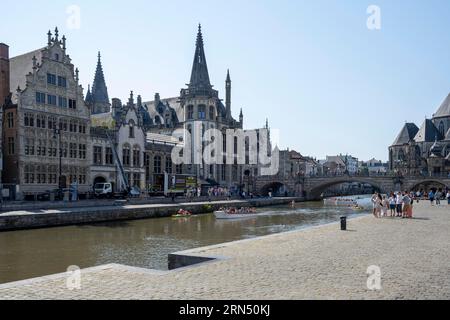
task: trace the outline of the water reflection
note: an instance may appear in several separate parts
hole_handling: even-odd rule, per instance
[[[167,269],[167,255],[172,252],[231,241],[245,239],[338,221],[340,216],[344,214],[351,216],[367,213],[363,211],[356,212],[348,208],[325,207],[320,203],[301,203],[294,209],[284,206],[259,209],[261,216],[240,220],[216,220],[213,214],[183,218],[167,218],[78,226],[0,233],[0,283],[13,281],[62,272],[70,265],[77,265],[82,268],[111,263],[117,263],[148,268]]]

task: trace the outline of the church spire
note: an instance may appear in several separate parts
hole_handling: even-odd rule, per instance
[[[202,34],[201,25],[199,24],[197,37],[196,44],[196,48],[191,76],[189,87],[191,89],[211,89],[212,87],[210,81],[204,49],[203,37]]]
[[[98,59],[96,71],[94,80],[91,91],[92,97],[95,103],[109,103],[109,98],[104,76],[101,60],[101,55],[99,51],[98,54]]]
[[[229,68],[227,72],[226,85],[226,102],[225,100],[226,108],[226,115],[227,119],[230,119],[231,117],[231,79],[229,70]]]

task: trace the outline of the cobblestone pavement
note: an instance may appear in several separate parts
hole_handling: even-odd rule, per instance
[[[430,207],[429,203],[423,202],[415,206],[415,219],[377,219],[367,216],[348,221],[348,232],[341,232],[338,225],[334,224],[298,231],[188,251],[192,255],[224,257],[215,261],[168,272],[160,272],[117,265],[110,265],[83,270],[81,276],[81,290],[71,290],[67,288],[65,274],[0,285],[0,298],[5,299],[217,299],[221,300],[230,299],[450,299],[450,206]],[[367,268],[374,265],[381,269],[381,290],[370,291],[367,287]]]

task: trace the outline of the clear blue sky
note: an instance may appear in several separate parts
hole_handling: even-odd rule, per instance
[[[407,119],[420,126],[426,114],[429,118],[450,91],[450,0],[416,1],[385,1],[373,0],[348,1],[238,0],[154,1],[20,1],[2,0],[2,5],[9,14],[1,16],[0,41],[10,45],[12,56],[46,46],[48,30],[58,26],[61,34],[66,34],[68,51],[77,67],[84,87],[93,80],[98,49],[102,52],[104,69],[110,96],[126,100],[131,90],[151,101],[156,91],[163,97],[175,97],[189,80],[198,22],[202,23],[211,80],[223,98],[226,70],[230,67],[233,84],[233,113],[237,117],[241,106],[244,110],[246,128],[261,127],[268,116],[271,127],[281,129],[281,145],[322,159],[327,154],[350,153],[364,160],[374,157],[387,161],[387,149]],[[381,7],[381,31],[371,31],[366,27],[367,7],[372,4]],[[81,29],[68,30],[66,8],[73,3],[81,8]]]

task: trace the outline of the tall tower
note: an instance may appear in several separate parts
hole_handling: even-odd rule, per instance
[[[226,119],[229,120],[231,119],[231,82],[230,73],[228,69],[227,73],[226,84]]]
[[[101,60],[101,55],[99,51],[98,56],[98,61],[93,84],[91,90],[91,99],[90,103],[91,107],[91,113],[94,114],[108,113],[111,109],[111,105],[109,99],[107,87],[105,81]]]
[[[203,162],[202,157],[204,147],[204,143],[201,138],[208,129],[218,127],[217,119],[219,118],[219,111],[217,107],[220,103],[218,90],[214,90],[210,82],[204,47],[202,30],[199,24],[196,41],[196,45],[191,74],[190,81],[187,89],[181,89],[180,101],[185,113],[185,129],[191,133],[191,158],[187,168],[188,173],[194,174],[199,178],[217,180],[217,174],[218,170],[216,165],[208,165]]]

